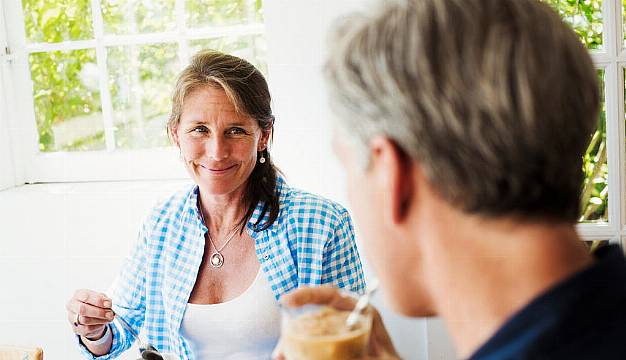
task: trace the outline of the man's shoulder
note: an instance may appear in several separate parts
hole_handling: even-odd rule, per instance
[[[542,340],[530,348],[525,359],[553,359],[557,360],[584,359],[626,359],[626,343],[623,338],[626,333],[626,316],[622,308],[604,307],[604,314],[591,321],[582,321],[578,326],[563,325],[550,337]],[[603,307],[599,302],[591,306]],[[593,313],[597,313],[593,309],[589,309]]]
[[[584,289],[581,284],[581,293],[586,291],[588,296],[582,295],[576,306],[570,311],[564,315],[553,333],[553,338],[560,340],[554,344],[546,343],[545,346],[549,346],[554,349],[554,359],[626,359],[626,341],[623,340],[626,333],[626,312],[624,308],[626,301],[626,281],[615,281],[619,278],[626,279],[626,271],[617,277],[608,276],[595,278],[597,283],[591,280],[587,283],[588,288]],[[600,286],[597,282],[604,282]]]
[[[597,255],[594,264],[560,282],[532,301],[510,318],[470,359],[626,359],[626,343],[622,340],[626,332],[626,313],[623,309],[626,302],[626,262],[620,248],[612,246],[602,250],[603,254]]]

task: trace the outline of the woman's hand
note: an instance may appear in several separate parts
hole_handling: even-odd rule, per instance
[[[76,291],[73,297],[67,302],[66,307],[68,314],[68,319],[75,333],[90,340],[96,340],[105,335],[106,325],[114,319],[115,315],[111,308],[112,302],[105,294],[86,289],[81,289]]]
[[[331,287],[311,287],[307,288],[301,288],[291,293],[284,296],[281,301],[283,305],[291,307],[299,307],[308,304],[315,304],[332,306],[340,310],[348,310],[354,307],[354,299],[342,296],[339,290]],[[379,360],[387,360],[400,359],[388,334],[378,311],[372,307],[373,315],[373,320],[370,338],[368,356],[364,359]],[[277,348],[275,359],[285,359]]]

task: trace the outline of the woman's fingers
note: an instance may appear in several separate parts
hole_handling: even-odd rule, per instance
[[[77,335],[84,336],[88,338],[94,338],[99,336],[103,334],[106,325],[80,325],[77,327],[73,327],[74,331]]]
[[[86,289],[81,289],[76,291],[72,298],[67,302],[66,307],[68,314],[68,319],[72,326],[74,332],[80,335],[90,337],[102,333],[105,324],[109,323],[114,319],[115,315],[111,308],[112,304],[111,300],[105,294]]]
[[[81,302],[96,306],[102,308],[106,308],[110,309],[112,305],[112,301],[105,294],[91,290],[87,289],[78,289],[72,298]]]
[[[106,309],[86,303],[75,300],[71,300],[67,305],[68,312],[79,315],[78,323],[83,324],[89,324],[106,323],[111,321],[114,317],[114,313],[110,308]]]

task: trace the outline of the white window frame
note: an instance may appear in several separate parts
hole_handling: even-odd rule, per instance
[[[176,0],[175,13],[177,26],[175,30],[167,32],[120,35],[105,34],[100,8],[101,0],[91,0],[91,10],[93,18],[94,39],[53,43],[27,44],[21,0],[0,0],[5,22],[0,32],[6,31],[7,37],[6,42],[11,52],[11,58],[2,57],[3,67],[9,68],[4,84],[6,103],[11,105],[6,110],[9,121],[9,135],[13,143],[16,184],[48,182],[107,181],[152,179],[174,179],[188,177],[179,160],[178,150],[173,147],[137,150],[115,149],[114,131],[110,92],[106,81],[100,81],[100,94],[104,126],[106,150],[96,151],[56,152],[40,153],[32,95],[33,89],[28,58],[30,53],[40,51],[61,51],[83,49],[95,49],[100,79],[108,79],[106,46],[141,45],[171,43],[178,43],[178,55],[181,67],[188,63],[189,55],[188,41],[192,40],[237,35],[251,35],[264,34],[265,26],[261,23],[216,27],[186,28],[185,9],[185,0]],[[253,6],[254,0],[248,0],[248,7]]]
[[[603,49],[590,51],[595,67],[604,70],[604,93],[606,113],[606,136],[608,175],[608,206],[609,214],[607,223],[582,223],[577,225],[578,232],[584,240],[607,240],[611,243],[623,245],[626,238],[625,206],[626,202],[625,193],[626,185],[624,181],[625,168],[624,147],[625,136],[624,115],[624,66],[626,66],[626,49],[624,45],[622,25],[622,0],[604,0],[602,4],[603,28]]]
[[[9,122],[9,118],[7,114],[6,92],[4,84],[9,72],[7,64],[11,59],[11,55],[8,49],[5,32],[0,31],[0,190],[6,189],[16,185],[15,167],[11,140],[8,129],[10,128]],[[3,8],[0,5],[0,29],[5,29],[4,18]]]

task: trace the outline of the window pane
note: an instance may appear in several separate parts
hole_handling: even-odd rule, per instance
[[[160,45],[112,47],[108,49],[109,83],[113,106],[116,147],[121,148],[145,148],[165,146],[169,145],[166,133],[166,123],[171,104],[171,95],[176,75],[179,71],[179,65],[176,44],[158,44]]]
[[[187,16],[187,25],[191,27],[200,27],[217,26],[239,24],[254,22],[256,18],[261,16],[260,12],[261,2],[254,0],[187,0],[185,5]]]
[[[33,84],[35,111],[39,137],[40,151],[61,151],[96,150],[104,148],[104,135],[101,109],[98,74],[94,49],[88,49],[63,52],[59,51],[44,53],[34,53],[29,56],[30,67]]]
[[[570,25],[579,36],[583,44],[589,49],[601,49],[603,42],[602,36],[603,32],[602,13],[602,0],[542,0],[549,4],[557,10],[562,19]]]
[[[127,0],[101,0],[101,6],[105,33],[118,34],[131,34],[157,32],[173,30],[176,26],[175,11],[175,0],[155,0],[149,1]]]
[[[593,135],[591,141],[583,158],[583,169],[585,177],[581,200],[581,206],[582,212],[580,222],[606,222],[608,219],[608,171],[606,141],[606,116],[604,94],[604,70],[598,70],[598,80],[601,92],[601,111],[597,130]]]
[[[47,0],[22,0],[27,41],[32,42],[43,42],[52,43],[71,40],[81,40],[93,38],[92,20],[90,0],[73,0],[69,1]]]
[[[210,49],[217,50],[243,58],[247,60],[257,67],[262,73],[267,74],[267,68],[265,60],[266,46],[265,37],[262,35],[249,35],[247,36],[238,36],[196,40],[190,41],[189,46],[192,54],[204,49]]]

